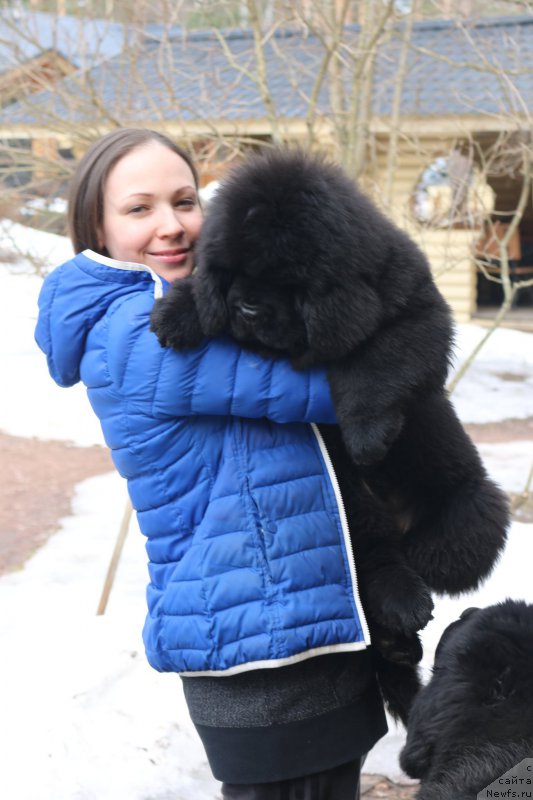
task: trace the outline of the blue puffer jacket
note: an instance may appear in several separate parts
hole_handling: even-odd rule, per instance
[[[150,578],[144,639],[149,661],[157,670],[199,674],[229,674],[247,669],[286,664],[321,653],[362,649],[370,642],[359,601],[353,557],[338,487],[317,429],[308,423],[335,421],[324,372],[295,373],[286,360],[269,361],[241,349],[229,340],[209,340],[199,349],[179,354],[161,347],[149,327],[149,314],[162,282],[141,265],[124,264],[87,251],[53,271],[45,280],[40,297],[36,340],[47,356],[51,376],[63,387],[83,380],[119,473],[125,477],[142,532],[146,535]]]

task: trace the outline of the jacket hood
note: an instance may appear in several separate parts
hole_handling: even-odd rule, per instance
[[[163,289],[163,282],[154,272],[144,265],[117,261],[87,250],[60,266],[46,277],[39,296],[39,315],[35,335],[37,343],[46,356],[50,373],[55,381],[62,386],[72,386],[80,380],[80,363],[85,351],[87,335],[96,323],[118,299],[135,292],[146,291],[151,283],[154,287],[154,297],[161,296]]]

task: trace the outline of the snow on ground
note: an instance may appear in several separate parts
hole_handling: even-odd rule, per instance
[[[533,335],[509,329],[500,329],[489,338],[452,395],[457,412],[464,423],[480,423],[495,422],[506,419],[519,419],[533,416]],[[460,325],[457,333],[455,352],[455,368],[459,367],[485,334],[486,330],[476,325]]]
[[[210,776],[203,752],[185,707],[178,677],[158,674],[146,664],[141,638],[147,568],[143,539],[133,521],[106,614],[97,618],[95,612],[126,500],[125,486],[116,473],[89,479],[78,486],[70,517],[63,519],[61,529],[18,571],[0,578],[0,633],[3,644],[0,689],[0,751],[4,760],[0,776],[0,796],[18,800],[174,800],[216,800],[219,786]],[[17,435],[63,440],[86,446],[103,440],[81,387],[63,390],[55,386],[33,341],[37,294],[42,280],[31,273],[30,263],[21,259],[17,265],[0,265],[0,350],[4,374],[0,405],[0,430]],[[496,333],[458,387],[454,402],[464,422],[482,422],[533,416],[533,335],[504,330]],[[443,628],[468,605],[486,605],[511,597],[533,601],[533,585],[529,566],[533,549],[533,525],[513,523],[504,557],[483,589],[457,599],[437,598],[434,619],[424,633],[424,671],[428,675],[434,649]],[[533,442],[485,445],[480,449],[490,473],[508,490],[522,491],[533,459]],[[0,226],[0,251],[8,249],[5,231],[36,258],[42,252],[48,267],[70,256],[67,240],[16,226]],[[397,761],[404,734],[391,723],[391,732],[372,750],[364,770],[403,780]],[[476,326],[461,326],[458,335],[458,365],[484,332]]]
[[[72,247],[66,238],[38,231],[16,224],[3,221],[0,225],[0,357],[3,367],[3,387],[0,393],[0,429],[13,435],[72,441],[79,445],[104,444],[98,421],[90,408],[84,389],[78,385],[67,391],[55,385],[48,373],[45,357],[39,355],[34,339],[34,329],[37,316],[37,297],[42,281],[31,265],[36,262],[44,272],[72,256]],[[29,254],[15,264],[1,265],[1,255],[3,251]]]

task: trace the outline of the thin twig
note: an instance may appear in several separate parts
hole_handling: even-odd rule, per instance
[[[114,581],[126,538],[128,533],[133,509],[130,500],[127,501],[118,535],[109,565],[103,587],[96,614],[102,616],[105,612]]]

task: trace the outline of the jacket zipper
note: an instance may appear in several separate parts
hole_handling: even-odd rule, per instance
[[[365,643],[370,644],[370,635],[367,623],[359,596],[357,575],[356,571],[354,551],[345,507],[334,466],[332,462],[326,445],[318,427],[315,423],[310,423],[316,437],[333,487],[341,521],[341,525],[345,544],[352,583],[353,595],[361,626],[363,631]]]

